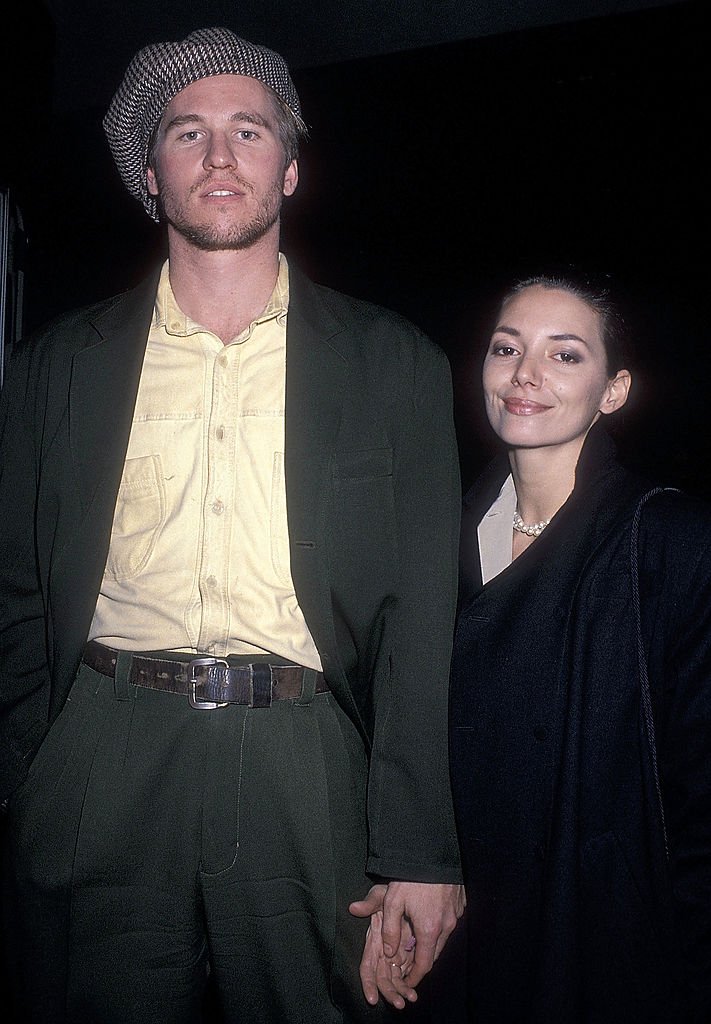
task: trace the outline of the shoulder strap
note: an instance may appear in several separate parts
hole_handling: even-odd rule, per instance
[[[639,527],[643,508],[651,498],[660,493],[677,490],[676,488],[655,487],[644,494],[640,499],[636,508],[632,523],[630,547],[632,590],[633,603],[636,625],[638,662],[641,691],[641,702],[646,734],[649,746],[655,786],[659,807],[665,854],[668,861],[669,853],[667,831],[657,760],[656,739],[653,711],[647,664],[642,633],[639,573]]]

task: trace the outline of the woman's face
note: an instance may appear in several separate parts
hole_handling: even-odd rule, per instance
[[[625,369],[611,379],[607,375],[606,354],[600,328],[599,313],[582,300],[565,290],[534,285],[513,296],[503,305],[484,361],[483,382],[487,415],[496,434],[510,447],[535,448],[581,443],[600,414],[610,413],[625,403],[631,377]]]

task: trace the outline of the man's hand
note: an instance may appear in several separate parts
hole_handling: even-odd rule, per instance
[[[362,917],[370,916],[370,923],[360,967],[361,982],[366,1000],[372,1005],[378,1002],[379,994],[398,1009],[417,999],[416,986],[431,969],[464,910],[465,900],[463,886],[450,884],[394,881],[384,885],[374,885],[364,900],[353,902],[349,908],[351,914]]]

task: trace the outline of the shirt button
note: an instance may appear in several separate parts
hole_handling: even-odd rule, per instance
[[[219,441],[223,441],[225,432],[223,427],[221,426],[216,429],[216,436]]]
[[[211,588],[214,588],[217,583],[217,578],[213,575],[209,575],[206,580],[206,584]]]
[[[211,507],[214,514],[219,515],[223,514],[224,510],[224,504],[219,498],[213,502]]]

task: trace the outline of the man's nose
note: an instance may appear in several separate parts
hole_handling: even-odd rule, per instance
[[[217,168],[232,167],[236,166],[237,160],[233,149],[226,138],[222,135],[216,134],[210,138],[205,154],[203,162],[204,169]]]

